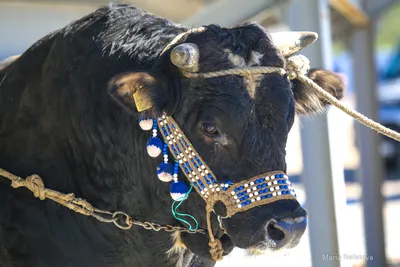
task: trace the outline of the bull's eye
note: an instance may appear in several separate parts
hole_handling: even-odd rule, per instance
[[[204,132],[209,135],[217,135],[218,133],[218,131],[215,125],[208,123],[203,123],[202,127]]]

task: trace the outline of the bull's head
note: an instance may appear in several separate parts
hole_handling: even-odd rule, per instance
[[[277,74],[237,76],[233,75],[204,79],[200,78],[190,79],[183,77],[182,72],[197,72],[201,73],[252,66],[270,66],[284,68],[288,57],[315,41],[316,35],[312,33],[282,33],[271,36],[255,23],[229,29],[212,26],[205,27],[203,31],[189,34],[170,47],[160,56],[151,72],[137,72],[124,74],[114,79],[110,88],[113,98],[132,111],[146,109],[145,113],[152,114],[167,113],[175,119],[200,155],[215,174],[219,182],[239,182],[259,174],[278,170],[286,173],[285,150],[288,134],[294,122],[295,113],[304,114],[321,110],[327,103],[311,90],[297,80],[291,80]],[[293,247],[298,243],[306,228],[306,212],[295,199],[278,201],[237,213],[229,218],[223,217],[227,214],[224,205],[218,203],[214,206],[213,229],[222,242],[226,252],[234,246],[255,251],[268,248],[274,250]],[[312,68],[307,74],[311,79],[337,98],[342,98],[343,84],[339,77],[330,71]],[[206,236],[182,234],[180,238],[189,249],[196,254],[209,257]],[[196,194],[192,194],[183,208],[198,219],[201,227],[205,228],[204,201]]]

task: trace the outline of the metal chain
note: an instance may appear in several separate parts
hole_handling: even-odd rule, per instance
[[[25,187],[31,191],[35,196],[41,200],[50,199],[76,212],[87,216],[91,216],[101,222],[108,223],[112,223],[119,228],[124,230],[128,230],[134,225],[142,227],[147,230],[172,232],[177,231],[193,234],[198,233],[205,234],[205,230],[199,229],[192,231],[184,227],[167,225],[163,225],[147,222],[142,222],[134,220],[126,213],[121,211],[111,212],[95,208],[91,204],[85,200],[80,198],[76,198],[73,193],[68,194],[64,194],[60,192],[46,188],[40,176],[36,175],[32,175],[24,179],[13,174],[3,169],[0,169],[0,176],[4,177],[11,181],[11,186],[14,188]]]

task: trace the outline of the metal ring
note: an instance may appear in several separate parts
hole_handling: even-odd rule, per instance
[[[130,216],[123,212],[119,211],[113,213],[112,218],[115,218],[116,220],[112,222],[119,228],[125,230],[127,230],[131,228],[133,224],[132,222],[132,218]],[[118,215],[122,215],[123,218],[124,216],[124,220],[126,225],[123,225],[119,223],[119,219],[117,217]]]

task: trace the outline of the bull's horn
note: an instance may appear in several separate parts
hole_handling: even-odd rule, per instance
[[[310,45],[316,41],[318,37],[318,34],[314,32],[296,31],[289,31],[287,32],[283,32],[271,33],[272,40],[275,45],[279,48],[282,53],[284,57],[288,57]]]
[[[190,72],[197,72],[199,69],[199,50],[197,45],[193,43],[184,43],[179,45],[178,45],[172,49],[170,56],[170,58],[173,64],[179,68]]]

